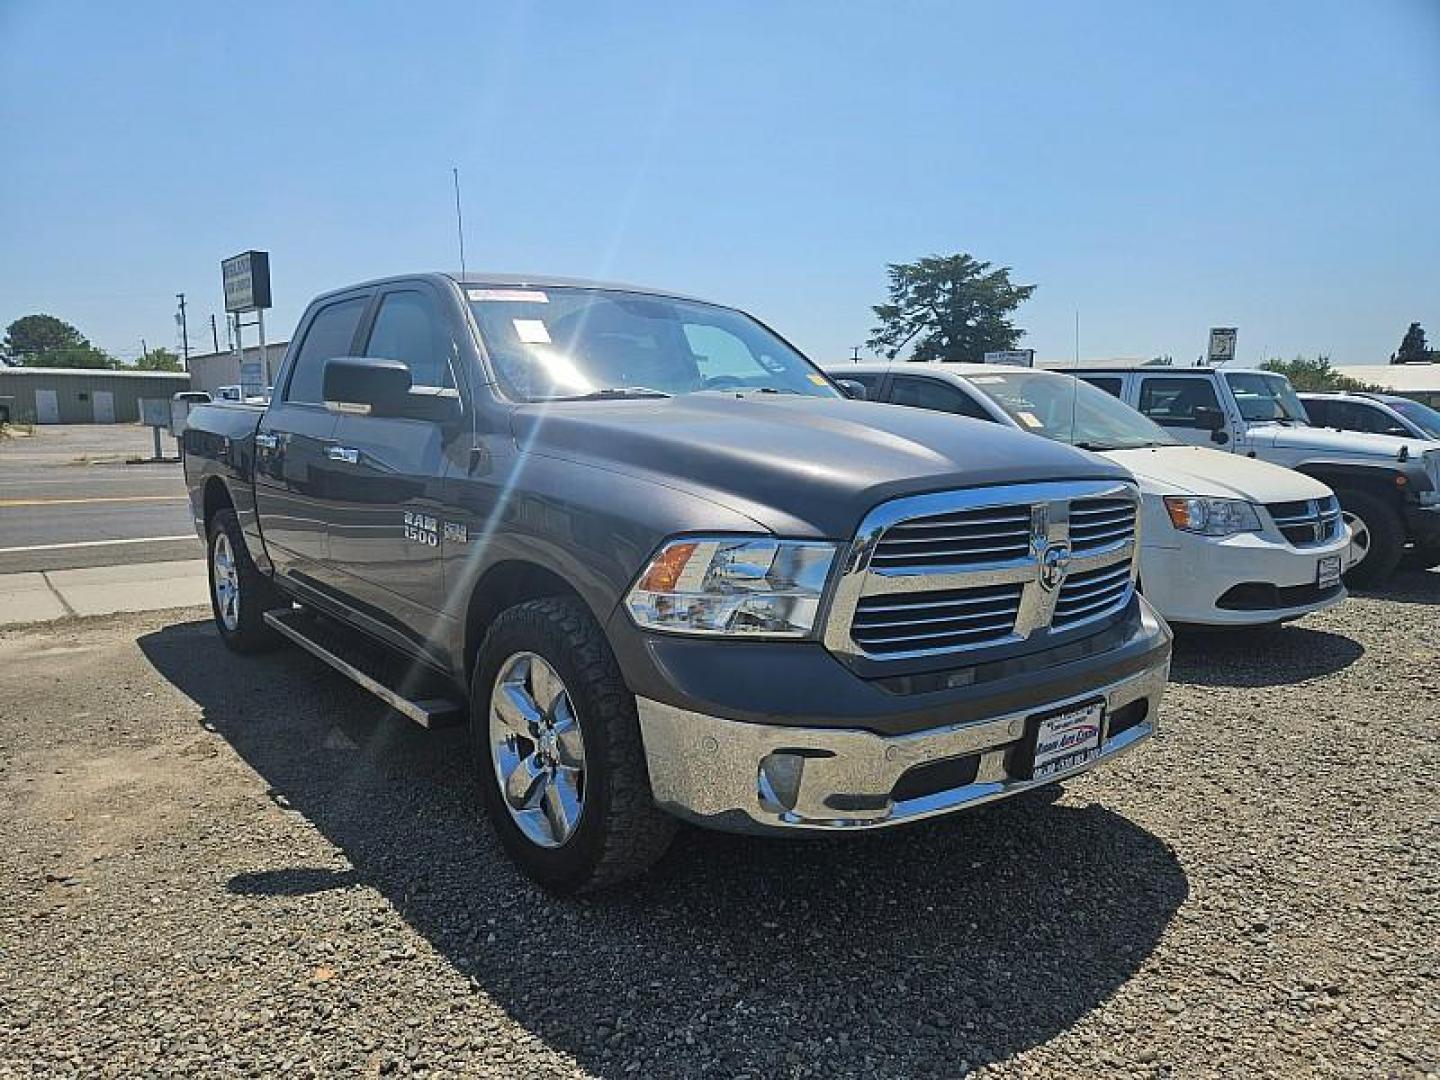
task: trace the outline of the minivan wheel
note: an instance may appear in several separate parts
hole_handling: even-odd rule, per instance
[[[1352,538],[1347,560],[1349,567],[1345,575],[1345,582],[1351,586],[1366,587],[1381,584],[1392,574],[1402,557],[1404,546],[1404,527],[1399,515],[1387,501],[1367,491],[1348,489],[1337,492],[1344,520],[1351,530]]]
[[[635,703],[599,625],[578,600],[556,597],[529,601],[506,610],[493,622],[479,650],[471,690],[470,732],[478,787],[493,828],[508,854],[527,875],[552,892],[573,893],[595,890],[643,873],[664,854],[679,824],[656,807],[650,788]]]
[[[215,624],[225,644],[237,653],[250,653],[274,646],[280,638],[263,619],[265,611],[285,605],[285,598],[251,560],[235,512],[225,508],[214,515],[209,526],[208,559],[210,594]]]

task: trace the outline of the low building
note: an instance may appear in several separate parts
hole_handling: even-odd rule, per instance
[[[1361,382],[1382,387],[1386,392],[1413,399],[1434,408],[1440,408],[1440,363],[1343,366],[1336,369],[1340,374]]]
[[[189,363],[193,389],[213,394],[220,386],[241,385],[241,360],[233,350],[191,355]],[[273,385],[289,342],[267,343],[265,348],[263,385]],[[244,349],[244,362],[253,362],[260,359],[259,346],[251,346]]]
[[[44,424],[131,423],[140,421],[142,399],[156,398],[168,401],[174,393],[190,389],[190,375],[182,373],[116,370],[0,366],[0,419]]]

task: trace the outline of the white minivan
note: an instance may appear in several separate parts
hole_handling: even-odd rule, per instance
[[[863,384],[868,400],[927,408],[1003,424],[1095,451],[1130,470],[1142,491],[1140,586],[1145,596],[1169,621],[1188,624],[1261,625],[1288,621],[1339,603],[1346,595],[1341,579],[1350,538],[1333,491],[1318,481],[1283,467],[1180,442],[1141,414],[1105,392],[1065,374],[1003,365],[936,363],[860,363],[829,366],[831,376]]]

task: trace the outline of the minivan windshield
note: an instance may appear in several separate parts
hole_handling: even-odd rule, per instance
[[[1389,400],[1388,404],[1391,408],[1432,439],[1440,440],[1440,412],[1422,403],[1408,400],[1402,401]]]
[[[1243,418],[1248,421],[1295,421],[1308,424],[1309,417],[1287,378],[1281,375],[1269,375],[1252,372],[1232,372],[1225,375]]]
[[[1024,430],[1094,451],[1128,449],[1177,444],[1177,440],[1154,422],[1106,392],[1072,376],[1051,372],[998,368],[993,372],[967,376],[969,382],[991,399]]]
[[[841,397],[832,383],[802,355],[756,321],[735,310],[676,298],[615,290],[574,287],[509,287],[465,285],[464,290],[501,388],[508,398],[524,401],[564,400],[683,395],[710,391],[782,393],[822,397]]]

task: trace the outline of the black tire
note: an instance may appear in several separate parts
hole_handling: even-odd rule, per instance
[[[560,895],[592,891],[643,874],[666,852],[679,823],[656,807],[649,782],[635,702],[599,625],[579,600],[556,597],[527,602],[506,610],[494,621],[479,649],[470,695],[470,732],[479,791],[496,834],[512,860],[541,886]],[[518,653],[531,653],[543,659],[561,679],[579,723],[584,747],[583,796],[577,824],[566,840],[549,848],[529,838],[511,815],[491,753],[491,700],[502,667]]]
[[[275,647],[282,639],[263,619],[264,612],[287,604],[285,597],[259,569],[251,558],[234,511],[227,508],[217,512],[210,522],[207,549],[207,565],[213,616],[222,640],[233,651],[244,655]],[[217,552],[228,554],[233,565],[235,590],[233,610],[221,610],[226,605],[216,579],[225,575],[217,567]]]
[[[1405,533],[1403,521],[1392,503],[1382,496],[1360,489],[1341,489],[1337,494],[1343,512],[1360,519],[1368,535],[1369,547],[1362,560],[1345,574],[1345,584],[1357,587],[1371,587],[1384,583],[1396,569],[1404,552]]]

